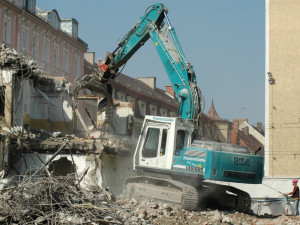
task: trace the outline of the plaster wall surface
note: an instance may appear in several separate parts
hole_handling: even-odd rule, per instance
[[[133,166],[132,160],[132,156],[124,156],[108,154],[103,153],[101,158],[103,163],[103,186],[110,187],[112,192],[117,195],[121,194],[123,191],[123,184],[126,178],[133,175],[134,173],[132,168]]]
[[[267,8],[266,12],[268,12],[266,19],[268,22],[266,31],[268,39],[266,41],[267,51],[266,63],[274,81],[272,84],[267,81],[268,88],[266,93],[267,97],[266,101],[268,104],[266,120],[266,138],[268,144],[265,157],[267,161],[268,168],[266,169],[268,177],[292,177],[294,176],[299,177],[300,166],[299,159],[300,152],[299,148],[300,144],[300,118],[299,120],[300,104],[299,86],[300,78],[300,26],[300,1],[290,0],[273,0],[267,2]]]
[[[230,131],[229,122],[227,121],[215,121],[215,123],[217,127],[216,131],[215,132],[217,133],[217,137],[219,141],[225,143],[229,143],[229,129]]]

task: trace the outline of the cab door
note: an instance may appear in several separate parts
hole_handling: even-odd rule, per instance
[[[162,168],[166,167],[166,154],[168,142],[166,141],[168,140],[169,126],[165,124],[155,124],[157,125],[152,125],[148,127],[146,133],[145,138],[143,141],[142,146],[143,146],[140,152],[139,159],[140,157],[140,166],[144,166],[158,168]]]

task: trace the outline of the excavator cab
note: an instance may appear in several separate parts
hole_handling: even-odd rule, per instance
[[[144,170],[151,169],[171,169],[172,167],[173,156],[179,156],[181,152],[185,146],[190,146],[191,140],[191,135],[193,131],[192,121],[189,121],[190,126],[186,126],[186,120],[179,118],[162,117],[154,116],[145,116],[144,122],[135,153],[134,168],[144,168]]]

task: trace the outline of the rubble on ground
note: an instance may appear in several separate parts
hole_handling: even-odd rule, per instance
[[[117,215],[118,206],[113,203],[111,194],[105,190],[95,185],[91,186],[89,190],[81,188],[79,179],[75,179],[75,175],[70,175],[66,177],[32,177],[28,180],[24,179],[20,180],[12,179],[8,182],[0,182],[0,223],[13,224],[47,224],[51,223],[66,224],[108,224],[108,222],[116,224],[121,224],[125,221]]]
[[[283,215],[275,218],[260,218],[256,216],[233,211],[222,211],[209,209],[189,212],[183,209],[179,206],[170,205],[166,203],[161,203],[150,200],[144,200],[139,202],[134,199],[123,198],[115,201],[115,196],[106,189],[93,184],[82,186],[84,175],[69,174],[67,177],[24,176],[16,176],[0,180],[0,223],[4,224],[113,224],[136,225],[170,225],[193,224],[207,225],[220,224],[250,225],[255,224],[299,224],[300,216],[287,216]]]
[[[129,214],[125,214],[121,216],[127,217],[127,220],[132,222],[128,224],[138,224],[169,225],[181,225],[186,224],[193,225],[191,224],[204,225],[228,224],[241,225],[262,225],[266,224],[270,225],[285,224],[300,224],[300,216],[289,216],[283,215],[278,217],[270,218],[272,216],[265,216],[264,218],[253,215],[246,214],[234,211],[222,211],[210,209],[200,210],[193,212],[187,211],[177,206],[172,206],[168,204],[164,203],[160,203],[153,201],[146,200],[139,202],[134,199],[124,199],[119,201],[122,206],[126,209]]]

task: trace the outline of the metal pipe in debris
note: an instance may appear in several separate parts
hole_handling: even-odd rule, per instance
[[[25,182],[29,180],[43,169],[51,162],[52,162],[55,157],[64,149],[69,142],[69,140],[65,142],[53,155],[48,161],[47,159],[47,163],[46,161],[41,168],[40,168],[27,179],[24,179],[24,183]]]

